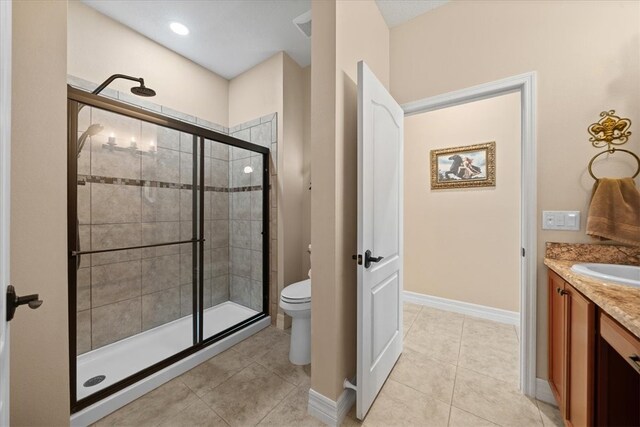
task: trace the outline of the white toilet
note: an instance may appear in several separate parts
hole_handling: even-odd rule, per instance
[[[299,365],[308,365],[311,361],[311,279],[308,279],[292,284],[284,288],[280,297],[280,306],[286,314],[292,318],[290,350],[289,357],[292,364]]]

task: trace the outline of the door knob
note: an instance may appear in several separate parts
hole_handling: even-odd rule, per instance
[[[372,263],[376,263],[382,260],[384,258],[380,256],[378,257],[373,257],[371,256],[371,252],[372,251],[368,250],[365,253],[365,268],[369,268],[371,264]]]
[[[6,297],[7,305],[6,320],[9,321],[13,319],[16,310],[19,306],[27,304],[31,309],[37,309],[42,305],[43,301],[39,299],[39,294],[33,294],[20,297],[16,295],[15,289],[11,284],[7,288],[7,292]]]

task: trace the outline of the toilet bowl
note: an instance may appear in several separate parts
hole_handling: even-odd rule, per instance
[[[311,280],[308,279],[292,284],[284,288],[280,297],[280,306],[286,314],[292,318],[291,335],[289,358],[291,362],[296,365],[308,365],[311,361]]]

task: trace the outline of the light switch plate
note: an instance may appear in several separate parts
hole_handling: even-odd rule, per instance
[[[580,228],[580,211],[543,211],[542,222],[542,228],[549,230],[561,230],[578,231]]]

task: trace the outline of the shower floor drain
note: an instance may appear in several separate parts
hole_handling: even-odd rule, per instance
[[[106,377],[105,375],[100,375],[93,377],[86,381],[83,385],[85,387],[91,387],[96,385],[102,382]]]

